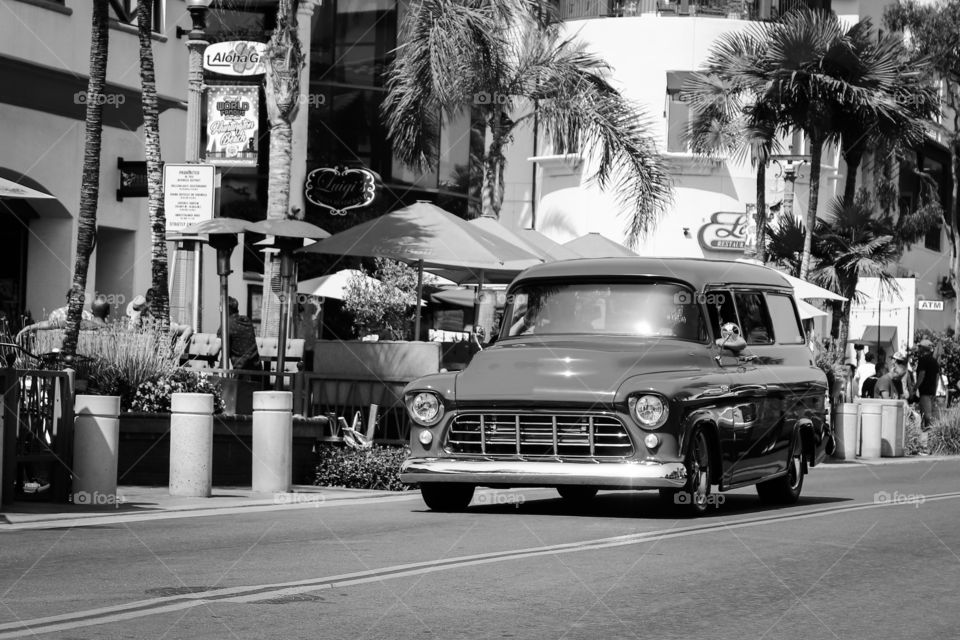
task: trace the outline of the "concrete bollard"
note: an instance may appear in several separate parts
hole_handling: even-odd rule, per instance
[[[75,397],[74,445],[72,494],[74,504],[96,506],[117,505],[118,455],[120,396],[97,396],[80,394]]]
[[[879,401],[874,400],[861,401],[861,445],[860,456],[865,459],[874,458],[879,458],[881,454],[882,405]]]
[[[836,458],[849,461],[856,458],[859,441],[860,404],[854,403],[843,403],[838,406],[837,417],[837,450],[834,454]]]
[[[292,409],[293,403],[292,392],[282,391],[261,391],[253,393],[252,454],[252,488],[253,492],[273,493],[290,491],[292,484]]]
[[[883,400],[881,427],[881,457],[904,457],[905,433],[905,417],[906,403],[902,400]]]
[[[172,393],[171,398],[170,451],[169,462],[169,494],[173,496],[196,497],[210,497],[212,492],[213,422],[214,399],[212,394],[196,393]]]

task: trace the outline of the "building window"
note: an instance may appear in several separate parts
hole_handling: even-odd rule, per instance
[[[117,21],[137,27],[137,10],[138,0],[117,0],[119,1],[110,3],[114,10]],[[145,0],[152,2],[150,26],[153,33],[163,33],[163,28],[164,0]]]
[[[688,71],[667,71],[667,92],[665,114],[667,129],[667,152],[678,153],[690,153],[690,147],[687,134],[689,129],[690,117],[690,108],[688,102],[682,98],[681,93],[685,82],[692,72]]]

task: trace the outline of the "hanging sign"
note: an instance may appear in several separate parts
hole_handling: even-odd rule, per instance
[[[165,164],[163,168],[164,188],[164,209],[167,233],[179,232],[188,227],[213,217],[215,186],[215,167],[211,165],[195,164]]]
[[[120,187],[116,192],[116,200],[122,202],[125,197],[148,197],[147,165],[145,161],[125,161],[122,157],[118,157],[118,167],[120,174]]]
[[[207,91],[207,140],[205,158],[207,162],[218,165],[241,166],[256,166],[258,153],[259,89],[254,84],[245,86],[208,86]]]
[[[267,44],[259,42],[247,41],[230,41],[211,44],[204,49],[203,69],[222,75],[237,76],[252,76],[264,74],[266,57]]]
[[[701,227],[698,236],[699,243],[703,249],[717,251],[743,252],[747,243],[747,229],[748,217],[745,213],[733,212],[714,212],[711,217],[711,221]]]
[[[379,177],[375,172],[365,169],[341,167],[315,169],[308,174],[305,183],[305,198],[315,205],[328,209],[332,215],[345,215],[348,210],[369,206],[375,200]]]
[[[944,304],[943,300],[918,300],[918,310],[933,311],[944,311]]]

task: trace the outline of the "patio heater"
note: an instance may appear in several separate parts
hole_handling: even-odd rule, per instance
[[[270,219],[247,225],[247,231],[274,237],[274,246],[280,251],[280,312],[278,332],[276,391],[283,390],[283,376],[290,302],[290,291],[295,265],[293,251],[303,247],[305,239],[319,240],[331,236],[325,230],[303,221],[292,219]]]

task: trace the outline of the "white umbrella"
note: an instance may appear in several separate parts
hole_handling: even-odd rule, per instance
[[[783,278],[785,278],[793,288],[795,296],[798,300],[815,299],[820,299],[844,301],[847,298],[811,283],[777,270]],[[754,264],[763,265],[759,260],[739,258],[735,261]]]
[[[344,269],[338,272],[302,281],[297,286],[297,293],[319,297],[343,300],[347,286],[353,276],[362,276],[367,284],[372,287],[379,287],[383,284],[378,280],[356,269]],[[421,300],[421,306],[426,305],[425,301]]]
[[[799,313],[801,319],[804,320],[810,319],[816,317],[825,316],[829,315],[826,312],[808,303],[804,300],[799,298],[796,300]]]
[[[44,199],[50,199],[55,198],[55,196],[33,189],[0,177],[0,198],[21,198]]]

